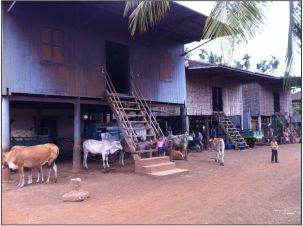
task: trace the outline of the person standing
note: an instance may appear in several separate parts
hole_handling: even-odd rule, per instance
[[[278,144],[275,138],[273,138],[270,144],[272,152],[271,161],[272,164],[275,160],[275,163],[279,163],[278,158]]]

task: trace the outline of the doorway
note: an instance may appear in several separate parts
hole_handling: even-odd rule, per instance
[[[117,93],[129,93],[129,66],[128,47],[125,45],[108,41],[106,41],[106,45],[105,49],[106,53],[106,69],[111,79]]]
[[[213,111],[223,111],[223,101],[222,92],[222,88],[216,87],[212,87],[213,104]]]
[[[280,112],[280,98],[279,93],[273,93],[274,105],[274,112]]]

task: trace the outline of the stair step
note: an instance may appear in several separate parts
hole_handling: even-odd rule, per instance
[[[164,162],[166,163],[161,163],[149,165],[143,166],[142,169],[143,173],[153,173],[162,171],[163,173],[163,171],[175,169],[175,167],[176,163],[174,162]]]
[[[146,174],[148,175],[158,179],[165,178],[177,175],[183,175],[188,173],[189,171],[188,169],[184,169],[177,168],[173,169],[162,171]]]
[[[156,136],[153,134],[147,134],[145,135],[144,136],[145,136],[148,137]],[[143,137],[143,136],[143,135],[142,135],[138,134],[140,135],[137,134],[132,136],[135,137]]]
[[[143,123],[141,124],[146,123],[149,121],[143,120],[141,121],[128,121],[132,124],[138,124]]]
[[[165,162],[169,162],[170,161],[169,156],[162,156],[158,157],[154,157],[148,158],[137,160],[136,159],[135,164],[147,165],[161,163]]]
[[[141,111],[141,109],[139,108],[128,108],[124,107],[122,108],[118,107],[115,109],[119,110],[130,111]]]
[[[119,98],[120,100],[120,98],[131,99],[135,99],[135,97],[127,94],[117,93],[117,95]],[[108,93],[109,98],[110,97],[112,97],[116,96],[116,95],[112,93]]]
[[[126,115],[128,118],[137,117],[144,117],[144,115],[142,114],[128,114]]]
[[[150,149],[152,150],[142,150],[138,151],[140,154],[153,152],[157,152],[159,150],[155,149]]]

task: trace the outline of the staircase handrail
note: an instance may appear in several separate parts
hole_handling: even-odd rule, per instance
[[[124,110],[119,97],[116,91],[108,73],[107,72],[104,68],[102,68],[104,71],[106,83],[108,89],[106,89],[107,92],[112,94],[112,96],[114,100],[118,105],[120,109],[120,112],[122,112],[122,119],[121,121],[127,130],[129,129],[131,133],[130,141],[134,148],[136,147],[134,140],[134,137],[135,133],[128,119],[129,118],[124,116],[126,116],[126,112]],[[123,133],[126,130],[122,129]],[[128,134],[124,134],[128,136],[126,137],[129,137]],[[126,141],[128,140],[130,139],[126,139]],[[127,124],[128,122],[128,126]]]
[[[152,127],[155,131],[157,133],[158,137],[160,136],[164,136],[164,135],[156,119],[152,113],[151,114],[151,110],[148,105],[144,97],[143,96],[142,92],[140,90],[135,84],[133,80],[131,80],[132,90],[134,95],[138,100],[142,108],[144,108],[145,112],[146,112]]]

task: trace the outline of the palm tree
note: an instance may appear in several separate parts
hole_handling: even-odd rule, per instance
[[[250,67],[250,58],[252,57],[247,54],[245,54],[242,59],[244,61],[243,65],[245,68],[245,70],[248,70]]]
[[[223,52],[223,57],[230,54],[230,48],[234,43],[245,42],[254,37],[257,32],[260,31],[264,24],[265,19],[264,10],[268,4],[266,2],[258,1],[217,1],[208,18],[204,27],[204,33],[202,38],[207,39],[211,38],[224,37],[225,41],[222,41],[222,49],[227,52]],[[131,31],[131,35],[134,35],[138,25],[140,33],[146,31],[150,26],[152,27],[162,19],[169,9],[169,0],[164,0],[158,1],[154,0],[150,1],[127,1],[125,7],[124,16],[129,16],[129,30]],[[298,42],[301,46],[301,38],[300,34],[301,28],[301,1],[299,1],[294,4],[293,0],[290,0],[289,5],[290,3],[289,18],[290,16],[288,43],[286,58],[287,69],[285,75],[285,82],[289,76],[292,63],[294,43],[293,42],[293,37],[300,37]]]
[[[204,62],[206,62],[208,60],[209,56],[208,52],[204,49],[200,49],[201,52],[199,54],[200,59]]]
[[[257,70],[262,71],[260,72],[264,72],[263,73],[268,71],[270,67],[267,61],[268,60],[262,60],[258,63],[257,64]]]
[[[270,71],[273,72],[278,68],[280,62],[279,61],[275,56],[271,55],[272,58],[269,62],[270,67]]]

